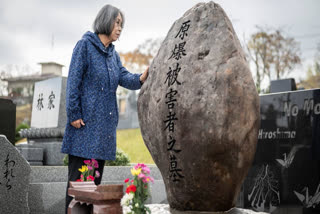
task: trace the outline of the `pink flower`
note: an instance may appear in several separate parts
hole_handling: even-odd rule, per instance
[[[133,168],[137,169],[146,167],[146,165],[142,163],[143,164],[139,163]]]
[[[93,168],[93,167],[89,165],[88,168],[88,170],[92,170]]]
[[[98,161],[94,159],[92,159],[92,163],[95,168],[98,168],[99,166]]]
[[[138,176],[139,179],[142,179],[146,176],[142,173],[140,173]]]
[[[129,181],[129,178],[128,178],[123,181],[126,183],[130,182]]]
[[[80,176],[80,177],[82,180],[84,176],[83,175],[82,173]]]
[[[152,177],[148,176],[147,176],[145,177],[144,177],[142,181],[144,182],[142,183],[148,183],[149,181],[154,182],[154,179]]]
[[[142,167],[142,171],[146,174],[150,174],[150,169],[146,166],[144,167]]]
[[[84,163],[87,165],[91,165],[91,160],[84,160]]]
[[[96,169],[95,173],[95,177],[99,178],[100,176],[99,170],[98,172]]]

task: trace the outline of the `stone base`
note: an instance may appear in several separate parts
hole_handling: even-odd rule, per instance
[[[28,161],[31,167],[32,166],[43,166],[43,162],[41,161]]]
[[[43,165],[52,166],[62,166],[63,164],[63,159],[65,155],[66,154],[61,153],[61,151],[62,139],[46,139],[42,138],[40,139],[28,139],[29,141],[29,145],[32,145],[36,147],[44,149],[43,150]]]
[[[225,211],[211,212],[210,210],[209,212],[203,211],[181,211],[170,208],[170,210],[171,214],[266,214],[268,213],[261,212],[257,212],[250,210],[246,209],[234,208],[229,209],[231,210]]]
[[[43,148],[42,148],[27,144],[17,144],[16,147],[22,156],[28,161],[30,165],[36,166],[40,166],[43,165],[43,159],[44,153]]]

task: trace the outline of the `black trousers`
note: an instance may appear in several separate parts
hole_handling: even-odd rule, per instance
[[[84,158],[71,155],[69,155],[68,170],[68,180],[66,194],[66,200],[65,213],[67,214],[68,208],[69,205],[73,198],[74,197],[72,197],[68,195],[69,181],[75,181],[80,178],[81,173],[78,169],[82,167],[82,165],[86,165],[84,164],[84,160],[88,160],[88,158]],[[99,185],[101,183],[103,172],[105,161],[103,160],[97,160],[99,165],[99,168],[95,170],[98,170],[100,174],[100,177],[95,179],[94,181],[96,185]]]

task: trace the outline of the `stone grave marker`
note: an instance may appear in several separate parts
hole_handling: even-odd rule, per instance
[[[62,165],[62,160],[64,156],[60,151],[66,123],[65,95],[66,89],[66,77],[55,77],[47,80],[36,82],[35,87],[32,110],[31,125],[30,129],[21,130],[20,135],[23,137],[27,137],[28,141],[28,146],[21,146],[20,150],[23,151],[23,154],[27,154],[26,158],[33,156],[32,153],[40,154],[39,148],[43,148],[43,165]],[[41,165],[39,160],[29,159],[27,160],[36,165]]]
[[[24,158],[20,154],[16,148],[12,145],[4,135],[0,135],[0,193],[0,213],[5,214],[28,214],[29,210],[27,201],[28,195],[28,191],[30,179],[30,174],[31,170],[30,166]]]
[[[34,95],[33,99],[32,108],[31,127],[36,128],[49,128],[64,127],[66,123],[65,101],[63,89],[65,89],[63,86],[63,77],[52,78],[47,80],[41,81],[35,83]]]
[[[260,96],[261,125],[259,131],[257,149],[253,165],[244,183],[244,206],[259,211],[265,211],[275,213],[320,213],[320,89],[315,89],[269,94]]]
[[[16,114],[16,105],[11,101],[13,100],[4,99],[0,99],[0,135],[5,135],[9,141],[13,144],[15,143],[15,132]]]
[[[138,112],[142,136],[155,162],[161,171],[164,181],[171,210],[177,210],[183,212],[194,211],[201,212],[226,211],[235,206],[236,200],[242,184],[252,162],[256,148],[259,125],[259,98],[243,51],[230,21],[221,7],[213,2],[198,4],[189,10],[173,24],[151,65],[148,79],[141,88],[138,100]]]

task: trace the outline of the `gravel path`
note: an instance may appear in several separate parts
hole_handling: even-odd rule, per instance
[[[152,214],[171,214],[171,212],[169,210],[169,205],[167,204],[148,204],[150,205],[145,205],[150,208]],[[127,214],[129,210],[129,208],[127,207],[123,207],[123,214]]]
[[[147,204],[149,205],[145,205],[150,208],[151,212],[151,214],[171,214],[170,209],[168,204]],[[236,214],[266,214],[268,213],[262,212],[256,212],[251,210],[238,208],[233,208],[235,209],[231,209],[231,210],[234,210],[229,213]],[[128,207],[123,207],[123,214],[127,214],[129,210]]]

